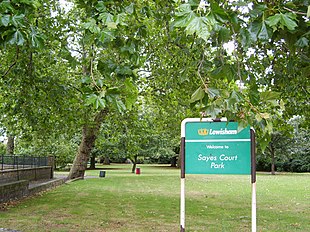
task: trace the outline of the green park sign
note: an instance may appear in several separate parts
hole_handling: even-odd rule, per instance
[[[185,232],[185,178],[186,174],[251,174],[252,194],[252,208],[251,212],[252,232],[256,232],[256,183],[255,138],[255,131],[249,127],[239,130],[237,122],[228,122],[226,118],[214,120],[209,118],[187,118],[182,121],[181,128],[181,149],[180,153],[181,161],[181,183],[180,206],[180,232]]]
[[[238,122],[215,122],[211,121],[209,122],[189,121],[185,123],[185,174],[251,174],[251,147],[250,128],[248,127],[238,132]]]

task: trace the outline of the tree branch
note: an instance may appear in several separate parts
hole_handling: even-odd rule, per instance
[[[209,89],[208,88],[208,85],[204,79],[202,77],[200,73],[201,68],[204,61],[204,55],[205,55],[203,51],[202,56],[202,58],[199,63],[198,67],[197,74],[202,82],[202,83],[204,86],[205,90]]]
[[[307,13],[296,11],[293,10],[289,8],[285,7],[283,7],[284,9],[290,12],[301,15],[307,16]]]
[[[14,62],[10,65],[6,72],[2,75],[2,78],[4,78],[11,70],[16,64],[19,56],[19,48],[20,47],[16,46],[16,54]]]

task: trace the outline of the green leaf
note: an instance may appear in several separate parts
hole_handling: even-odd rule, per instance
[[[36,30],[32,27],[31,28],[31,34],[30,32],[31,43],[33,47],[37,47],[39,48],[43,47],[43,42],[44,42],[42,37],[41,36],[37,34]]]
[[[251,43],[251,35],[248,29],[246,28],[241,28],[240,32],[241,42],[242,47],[245,49],[249,47]]]
[[[102,21],[104,25],[109,25],[107,24],[115,23],[113,18],[115,17],[111,14],[107,12],[102,13],[100,14],[98,19]]]
[[[262,150],[263,153],[271,140],[271,138],[270,134],[266,133],[259,141],[260,147]]]
[[[249,94],[250,102],[254,105],[255,105],[259,104],[260,98],[260,92],[258,91],[258,87],[256,83],[254,84],[252,84],[250,88],[250,96]]]
[[[103,87],[103,83],[102,79],[98,79],[97,81],[96,79],[96,84],[100,87],[102,88]],[[102,96],[104,97],[105,94]],[[105,93],[105,89],[104,92]],[[101,95],[101,94],[100,93],[100,95]]]
[[[127,15],[124,13],[120,13],[122,14],[119,14],[116,16],[114,22],[115,20],[116,25],[121,24],[119,25],[125,26],[129,25],[126,23],[127,19]]]
[[[190,21],[186,27],[186,33],[187,35],[191,35],[195,33],[201,38],[205,40],[206,42],[209,38],[211,33],[212,27],[211,21],[205,17],[200,17],[194,16],[192,20]]]
[[[101,108],[105,108],[106,107],[106,103],[105,99],[101,98],[100,99],[99,95],[96,101],[96,109]]]
[[[250,16],[254,18],[257,18],[261,16],[267,8],[268,7],[264,4],[255,4],[253,8],[254,9],[250,11]]]
[[[192,13],[191,7],[190,4],[183,4],[179,6],[178,11],[174,14],[178,17],[180,17],[187,16],[187,15]]]
[[[91,105],[95,103],[97,99],[97,95],[93,94],[92,94],[88,96],[87,95],[86,104],[87,105]]]
[[[23,45],[25,41],[23,34],[18,30],[13,34],[13,35],[12,39],[8,42],[11,44]]]
[[[138,96],[138,90],[137,88],[129,78],[127,78],[124,83],[125,85],[126,99],[125,104],[127,109],[130,110],[136,101]]]
[[[124,113],[122,112],[126,111],[126,107],[124,103],[119,99],[117,99],[115,103],[116,103],[117,108],[120,113]]]
[[[225,27],[220,27],[219,33],[218,35],[218,39],[220,43],[224,43],[229,41],[231,38],[230,34],[230,30]]]
[[[310,4],[308,7],[307,13],[307,17],[310,18]]]
[[[309,41],[306,37],[302,37],[294,44],[297,46],[303,48],[304,47],[308,47],[309,45]]]
[[[258,34],[258,37],[260,40],[267,41],[270,37],[268,33],[268,31],[265,23],[262,23],[261,26],[260,30]]]
[[[289,30],[293,30],[298,26],[296,22],[294,20],[296,16],[294,14],[290,13],[285,13],[287,14],[282,14],[282,16],[281,21],[282,25],[286,26]]]
[[[12,18],[12,22],[15,27],[22,27],[25,25],[23,24],[25,15],[23,14],[20,15],[14,15]]]
[[[261,100],[267,102],[265,101],[279,100],[281,93],[272,91],[268,91],[264,92],[261,92],[260,94],[260,98]]]
[[[294,14],[290,13],[282,14],[283,13],[280,13],[276,14],[267,18],[266,21],[267,25],[268,25],[273,28],[274,32],[278,28],[284,29],[284,27],[287,27],[288,30],[293,30],[298,26],[296,22],[295,21],[296,17]]]
[[[134,3],[131,3],[130,5],[125,8],[125,12],[129,14],[133,14],[134,12]]]
[[[227,109],[230,110],[235,110],[236,108],[236,104],[241,101],[240,100],[240,99],[237,93],[235,92],[237,91],[233,91],[231,94],[231,95],[226,101],[227,105]]]
[[[100,32],[99,40],[103,43],[110,42],[114,40],[115,38],[114,33],[107,28],[106,28]]]
[[[135,45],[134,43],[129,44],[131,45],[126,45],[122,47],[121,48],[121,52],[129,52],[129,54],[134,54],[136,52]]]
[[[212,77],[220,79],[220,80],[225,79],[229,80],[230,81],[234,79],[235,71],[231,65],[226,64],[217,68],[213,71],[212,71],[211,75]]]
[[[0,5],[0,10],[3,10],[4,12],[8,10],[12,11],[13,13],[14,9],[13,6],[9,3],[12,1],[6,0],[5,0],[1,2]]]
[[[81,79],[81,83],[86,84],[90,84],[92,81],[90,76],[85,76]]]
[[[87,96],[86,101],[86,105],[92,105],[96,108],[95,109],[101,108],[105,108],[106,107],[106,103],[105,99],[101,96],[99,96],[95,94],[91,94]]]
[[[283,100],[281,98],[280,103],[280,110],[284,111],[285,109],[285,105]]]
[[[273,131],[273,124],[270,120],[266,120],[267,126],[266,124],[266,128],[265,128],[267,133],[271,134]]]
[[[220,95],[220,93],[218,89],[212,88],[209,87],[209,89],[208,87],[206,91],[207,93],[210,98],[214,98]]]
[[[238,133],[242,131],[243,129],[247,128],[249,124],[248,123],[247,121],[241,120],[242,121],[238,121],[238,130],[237,128]]]
[[[195,14],[192,11],[192,14],[190,14],[186,17],[182,17],[176,18],[177,19],[173,22],[173,26],[176,27],[186,27],[189,23],[194,17]]]
[[[32,1],[32,3],[35,8],[38,8],[43,5],[39,2],[41,1],[34,0],[36,1]]]
[[[99,1],[95,7],[99,12],[105,12],[106,10],[106,6],[105,6],[103,1]]]
[[[1,18],[1,22],[4,27],[5,25],[5,27],[9,25],[10,21],[10,15],[3,15]]]
[[[44,39],[43,41],[42,37],[35,35],[36,36],[31,36],[31,43],[33,47],[41,48],[43,47]]]
[[[100,28],[97,25],[95,20],[94,19],[90,19],[90,20],[82,25],[85,29],[87,29],[91,32],[96,34],[100,32]]]
[[[204,98],[205,94],[205,92],[200,86],[192,95],[190,101],[192,103],[200,100]]]
[[[132,75],[132,71],[130,67],[128,66],[120,66],[118,67],[117,67],[115,71],[117,74],[124,75]]]
[[[213,14],[215,14],[221,21],[229,19],[228,18],[227,12],[224,9],[224,8],[219,5],[218,2],[214,1],[216,2],[211,1],[211,5],[210,6]]]
[[[211,106],[207,107],[206,112],[206,114],[211,116],[211,118],[215,119],[222,111],[221,109],[213,104]]]
[[[257,39],[264,40],[262,41],[267,41],[271,36],[271,34],[266,26],[266,23],[261,21],[256,21],[252,23],[250,27],[250,33],[252,41],[257,41]]]
[[[116,29],[117,27],[117,23],[115,22],[109,22],[108,24],[107,22],[107,27],[111,29]]]
[[[274,32],[277,28],[277,26],[281,19],[281,14],[276,14],[274,15],[269,17],[265,20],[266,24],[273,28]]]

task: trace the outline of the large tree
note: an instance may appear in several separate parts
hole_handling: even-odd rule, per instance
[[[181,119],[190,116],[225,117],[239,121],[241,128],[249,124],[255,126],[262,145],[266,146],[271,139],[274,123],[278,118],[288,119],[295,114],[308,116],[309,110],[309,24],[309,9],[307,1],[198,1],[194,0],[169,2],[157,0],[114,1],[76,0],[67,9],[61,8],[58,1],[43,1],[29,0],[20,2],[7,0],[0,3],[0,13],[1,107],[2,126],[12,135],[29,131],[40,131],[66,133],[73,133],[79,128],[82,133],[81,143],[69,178],[83,177],[88,159],[99,133],[101,124],[111,112],[126,112],[136,101],[138,93],[144,97],[146,102],[158,116],[162,113],[161,127],[170,127],[168,131],[178,130]],[[232,44],[234,48],[230,51],[226,48],[227,44]]]

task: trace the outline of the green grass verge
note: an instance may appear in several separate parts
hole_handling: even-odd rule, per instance
[[[69,183],[35,197],[24,200],[20,203],[0,213],[0,228],[9,228],[24,231],[99,231],[116,232],[179,231],[179,215],[180,185],[179,170],[162,166],[141,165],[141,176],[130,173],[131,165],[112,165],[106,166],[106,177],[99,179],[99,170],[88,171],[87,176],[97,177]],[[187,175],[186,180],[186,231],[239,231],[251,231],[251,191],[250,176],[224,175]],[[282,174],[274,176],[260,173],[257,177],[257,219],[258,231],[279,231],[284,232],[298,231],[303,232],[310,231],[310,174]]]

